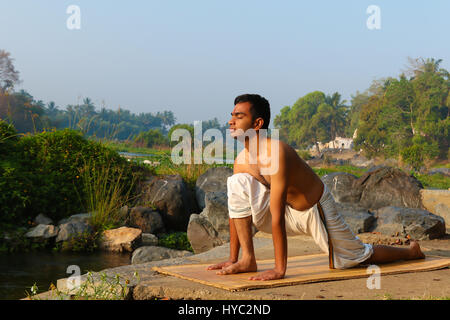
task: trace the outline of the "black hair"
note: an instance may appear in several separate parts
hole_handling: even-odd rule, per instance
[[[252,116],[252,121],[260,117],[264,120],[263,127],[262,125],[261,129],[268,129],[269,124],[270,120],[270,106],[269,101],[257,94],[244,94],[236,97],[234,101],[234,105],[240,103],[249,102],[251,105],[250,111]]]

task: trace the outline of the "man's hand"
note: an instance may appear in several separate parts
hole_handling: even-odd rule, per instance
[[[285,273],[280,272],[274,269],[272,269],[256,274],[258,275],[249,278],[249,280],[263,280],[261,281],[272,280],[280,279],[284,278]]]

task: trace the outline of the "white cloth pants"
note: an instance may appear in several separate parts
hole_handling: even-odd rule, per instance
[[[326,221],[326,228],[323,224],[316,204],[308,210],[302,211],[296,210],[287,205],[285,212],[285,223],[287,236],[291,236],[305,234],[313,237],[316,244],[325,252],[329,253],[328,233],[332,241],[334,267],[338,269],[345,269],[355,266],[369,258],[373,253],[372,245],[362,243],[359,238],[355,236],[336,209],[334,199],[325,184],[324,191],[319,201],[323,209]],[[237,173],[227,178],[228,209],[230,218],[241,218],[252,216],[252,222],[258,230],[272,234],[270,206],[270,190],[250,174],[246,173]]]

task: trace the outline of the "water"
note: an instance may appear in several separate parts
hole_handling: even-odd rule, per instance
[[[131,263],[131,254],[128,253],[124,254],[104,252],[103,251],[91,253],[74,253],[48,252],[38,251],[40,252],[0,254],[0,300],[10,300],[26,298],[26,291],[31,292],[30,288],[35,282],[39,289],[38,293],[48,291],[50,285],[52,282],[55,286],[58,279],[70,277],[73,273],[66,273],[68,266],[73,265],[79,266],[82,274],[92,271],[100,271],[104,269],[127,265]]]
[[[150,157],[157,156],[154,154],[146,154],[138,153],[122,152],[118,152],[121,156],[130,157]]]

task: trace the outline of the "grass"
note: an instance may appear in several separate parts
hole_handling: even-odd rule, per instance
[[[126,185],[124,181],[124,168],[113,168],[109,165],[105,165],[99,168],[95,168],[91,163],[87,163],[80,170],[80,177],[82,178],[84,190],[86,194],[85,206],[85,210],[92,213],[90,218],[90,222],[94,229],[99,232],[116,227],[124,218],[123,213],[120,209],[131,199],[130,193],[135,181],[133,180],[130,187],[126,190]]]
[[[78,285],[72,284],[73,288],[64,291],[59,290],[51,283],[49,290],[49,295],[47,295],[43,298],[37,294],[39,289],[35,283],[31,288],[31,293],[25,292],[29,300],[42,300],[46,299],[53,300],[124,300],[128,299],[129,293],[129,286],[131,281],[129,279],[125,279],[116,273],[114,277],[108,276],[104,272],[100,273],[99,279],[94,277],[92,272],[88,272],[85,281],[84,281]],[[133,277],[139,283],[140,278],[137,272],[134,272]]]

